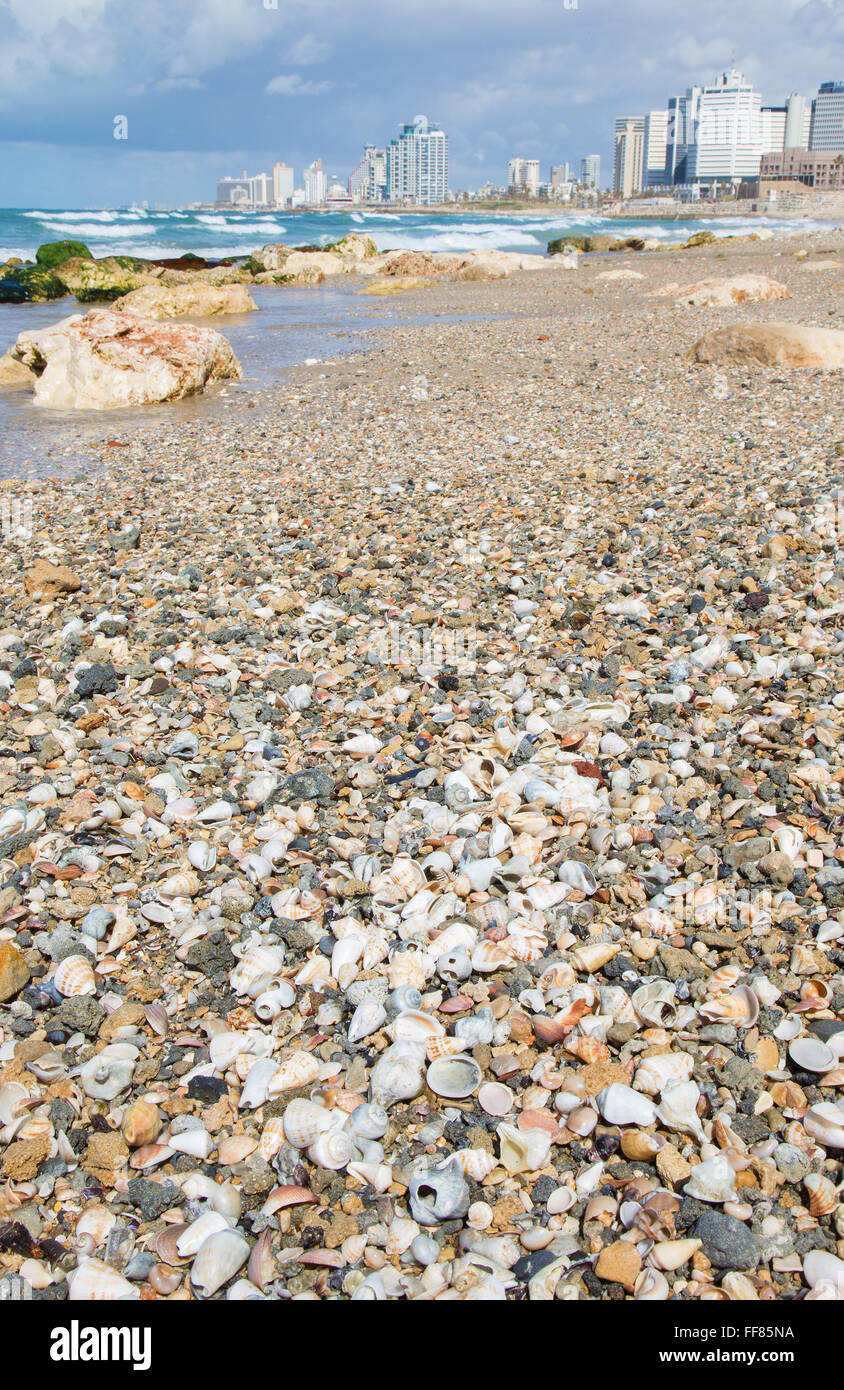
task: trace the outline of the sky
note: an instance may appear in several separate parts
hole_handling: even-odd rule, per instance
[[[367,143],[386,145],[402,123],[424,113],[448,132],[451,189],[506,183],[509,157],[539,158],[546,178],[549,165],[599,152],[607,182],[614,119],[664,107],[669,95],[712,78],[732,60],[756,84],[766,103],[781,103],[791,90],[813,95],[823,80],[844,80],[844,0],[697,0],[691,7],[667,0],[404,0],[0,0],[0,205],[36,208],[116,207],[143,200],[166,206],[213,200],[218,176],[268,170],[277,159],[293,165],[300,185],[304,165],[321,155],[326,172],[347,179]]]

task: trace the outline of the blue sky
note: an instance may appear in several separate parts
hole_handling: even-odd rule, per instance
[[[613,118],[663,106],[669,94],[711,77],[733,58],[772,103],[796,90],[811,96],[821,80],[844,79],[844,3],[840,0],[700,0],[692,7],[669,0],[394,0],[151,0],[0,0],[0,204],[39,207],[113,206],[144,198],[164,205],[213,198],[216,178],[225,173],[257,172],[281,158],[294,166],[299,184],[303,165],[320,154],[328,173],[347,177],[366,142],[387,143],[400,123],[421,112],[443,125],[450,137],[450,183],[455,189],[506,181],[506,162],[513,154],[539,158],[544,166],[598,151],[608,172]],[[113,139],[114,118],[128,119],[128,140]]]

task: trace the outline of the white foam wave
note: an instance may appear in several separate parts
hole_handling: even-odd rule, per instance
[[[114,238],[130,237],[135,238],[149,235],[156,229],[136,223],[127,224],[113,223],[106,227],[100,222],[87,222],[69,225],[55,220],[44,221],[44,226],[54,231],[65,232],[72,230],[75,234],[88,237],[93,240],[108,241]]]

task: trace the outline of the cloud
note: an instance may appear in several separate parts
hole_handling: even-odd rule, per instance
[[[326,61],[333,51],[331,45],[316,38],[312,33],[307,33],[295,43],[290,51],[289,58],[292,65],[299,67],[322,63]]]
[[[330,90],[334,84],[329,81],[303,81],[299,74],[278,75],[265,86],[265,93],[272,95],[295,96],[318,96]]]

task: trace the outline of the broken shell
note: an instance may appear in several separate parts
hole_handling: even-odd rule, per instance
[[[667,1084],[663,1090],[660,1104],[657,1110],[658,1117],[668,1128],[692,1134],[701,1144],[705,1142],[705,1136],[696,1109],[700,1096],[699,1088],[694,1081],[674,1081]]]
[[[125,1301],[140,1299],[140,1288],[126,1279],[109,1265],[97,1259],[84,1258],[67,1277],[68,1301]]]
[[[656,1106],[640,1092],[622,1083],[613,1083],[599,1092],[596,1098],[601,1115],[607,1123],[615,1125],[636,1125],[646,1127],[654,1123],[656,1116]]]
[[[472,1057],[465,1053],[449,1057],[440,1058],[428,1067],[426,1078],[427,1084],[436,1094],[449,1099],[464,1099],[473,1093],[481,1083],[483,1076],[482,1070]]]
[[[844,1112],[836,1104],[824,1102],[811,1107],[803,1117],[803,1126],[807,1134],[824,1146],[835,1148],[844,1148]]]
[[[423,1052],[412,1044],[414,1053],[395,1053],[394,1048],[401,1045],[395,1044],[383,1053],[370,1073],[370,1091],[373,1102],[388,1108],[397,1101],[413,1099],[423,1089]]]
[[[136,1048],[126,1043],[109,1044],[79,1068],[78,1074],[85,1094],[94,1099],[113,1100],[131,1085],[135,1065],[139,1055]]]
[[[269,989],[264,991],[257,996],[253,1005],[256,1016],[264,1022],[270,1022],[282,1012],[292,1007],[296,998],[296,993],[293,987],[286,981],[280,981]]]
[[[415,1172],[409,1180],[408,1193],[412,1216],[419,1224],[429,1226],[466,1215],[469,1204],[469,1188],[462,1170],[453,1157],[431,1168]]]
[[[210,842],[203,840],[193,841],[188,847],[187,857],[191,865],[200,872],[206,873],[211,871],[215,868],[217,861],[217,850]]]
[[[631,1003],[638,1017],[647,1024],[660,1027],[671,1028],[677,1024],[677,1010],[674,985],[664,981],[655,981],[637,988],[631,996]]]
[[[694,1068],[694,1059],[691,1054],[684,1052],[674,1052],[645,1058],[637,1067],[634,1076],[634,1088],[650,1095],[658,1095],[670,1081],[686,1080],[690,1078]]]
[[[545,1164],[549,1156],[552,1139],[551,1134],[545,1129],[534,1128],[522,1130],[513,1125],[501,1124],[498,1128],[501,1164],[511,1173],[532,1172],[537,1170]]]
[[[701,1201],[721,1203],[735,1200],[737,1196],[735,1185],[735,1171],[725,1155],[720,1153],[707,1159],[695,1166],[683,1189],[684,1195],[693,1197]]]

